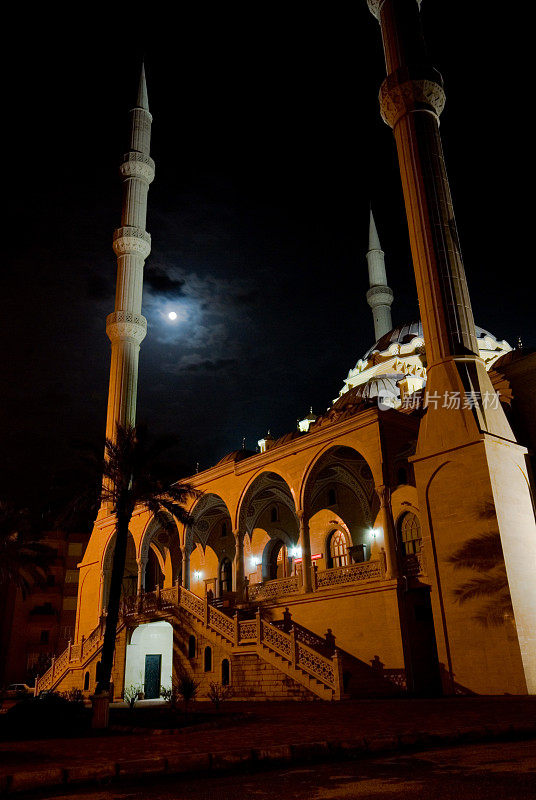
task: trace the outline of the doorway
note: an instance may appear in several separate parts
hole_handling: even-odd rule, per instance
[[[145,657],[144,693],[146,699],[156,699],[160,697],[161,677],[161,662],[162,658],[161,654],[147,654]]]

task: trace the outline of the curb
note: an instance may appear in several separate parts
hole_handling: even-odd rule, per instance
[[[351,760],[380,754],[450,745],[502,740],[512,740],[536,737],[536,724],[522,724],[498,725],[443,731],[435,731],[394,735],[382,735],[346,740],[307,742],[288,745],[275,745],[264,748],[246,748],[205,753],[185,753],[167,757],[150,757],[131,761],[103,762],[67,768],[48,768],[32,771],[16,772],[0,777],[0,791],[2,795],[68,786],[137,779],[145,777],[216,773],[224,771],[240,770],[248,766],[265,769],[281,764]]]

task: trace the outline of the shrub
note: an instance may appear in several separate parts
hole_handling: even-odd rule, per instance
[[[209,686],[209,690],[208,694],[209,698],[219,711],[220,704],[227,699],[232,695],[232,691],[230,686],[226,685],[227,686],[213,682],[211,682]]]
[[[75,688],[73,688],[60,694],[61,696],[69,702],[72,703],[84,704],[84,696],[82,690]]]
[[[135,703],[143,693],[143,685],[137,684],[133,685],[125,686],[123,693],[123,697],[125,701],[129,705],[130,710],[134,710]]]

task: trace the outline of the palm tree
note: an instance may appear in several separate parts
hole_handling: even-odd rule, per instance
[[[169,485],[161,478],[162,469],[161,454],[175,441],[170,437],[159,440],[149,447],[146,427],[142,425],[134,426],[117,424],[116,441],[107,439],[103,471],[102,501],[111,505],[116,517],[116,536],[101,662],[95,694],[109,693],[123,577],[124,573],[130,520],[135,508],[140,506],[151,512],[166,530],[172,527],[170,514],[185,525],[193,521],[183,506],[188,499],[200,493],[189,484],[180,482]]]
[[[477,598],[487,598],[488,602],[479,609],[473,618],[485,627],[499,626],[513,619],[513,611],[503,554],[499,532],[491,532],[468,540],[463,546],[450,556],[449,561],[456,569],[474,570],[479,574],[454,588],[454,596],[460,604]]]
[[[35,540],[28,510],[19,510],[5,502],[0,502],[0,589],[5,589],[10,586],[20,590],[24,599],[34,586],[43,584],[50,564],[56,554],[53,549]]]

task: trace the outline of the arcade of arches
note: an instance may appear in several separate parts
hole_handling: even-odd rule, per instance
[[[470,673],[457,675],[455,689],[444,652],[443,625],[435,604],[440,588],[435,578],[434,556],[414,481],[411,459],[419,422],[414,416],[393,411],[381,414],[374,408],[348,409],[348,391],[338,417],[332,410],[307,433],[283,437],[256,455],[240,450],[189,480],[202,492],[189,508],[194,522],[186,527],[170,519],[164,527],[140,510],[132,516],[123,589],[124,603],[130,610],[125,630],[124,669],[114,677],[119,691],[132,671],[136,652],[148,657],[148,677],[167,668],[172,658],[172,674],[187,670],[201,682],[201,696],[207,696],[211,682],[228,683],[236,697],[266,696],[261,676],[272,670],[269,696],[303,698],[311,695],[308,670],[341,670],[341,691],[358,697],[390,691],[432,694],[444,691],[498,691],[504,682],[498,674]],[[114,541],[112,517],[98,519],[80,569],[76,643],[91,637],[105,614]],[[286,649],[286,639],[277,645],[277,636],[288,636],[291,629],[302,638],[304,668],[300,673],[291,662],[284,668],[268,659],[266,642]],[[159,612],[144,598],[173,596],[181,612]],[[172,626],[173,636],[159,629],[157,638],[132,632],[164,621]],[[489,631],[490,649],[505,651],[506,628]],[[508,669],[514,691],[524,692],[514,653]],[[225,640],[209,626],[213,617],[226,635]],[[85,673],[90,672],[89,692],[93,686],[91,666],[76,680],[85,685]],[[340,666],[330,663],[336,647]],[[152,653],[142,649],[147,642],[154,645]],[[317,696],[332,696],[328,687]]]

